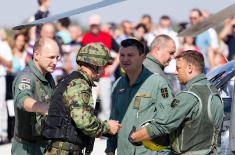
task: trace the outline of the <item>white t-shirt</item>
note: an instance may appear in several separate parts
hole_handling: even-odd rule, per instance
[[[9,61],[13,60],[12,59],[12,52],[10,47],[7,41],[0,41],[0,56]],[[0,76],[5,76],[6,74],[6,67],[0,63]]]

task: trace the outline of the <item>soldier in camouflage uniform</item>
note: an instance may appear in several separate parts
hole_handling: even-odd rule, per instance
[[[48,116],[43,133],[44,137],[50,140],[47,150],[46,155],[52,155],[81,154],[84,149],[89,143],[91,137],[98,137],[102,135],[109,134],[116,134],[118,130],[121,126],[118,122],[113,120],[105,121],[100,121],[94,114],[93,104],[93,100],[91,90],[92,86],[94,86],[94,81],[99,81],[99,76],[103,71],[104,67],[112,62],[112,60],[108,50],[105,46],[99,43],[91,43],[81,48],[78,53],[76,59],[79,66],[79,70],[73,72],[63,79],[56,89],[49,109]]]
[[[15,125],[14,136],[11,153],[14,155],[29,155],[27,154],[39,155],[43,154],[43,151],[46,145],[46,142],[41,135],[41,123],[45,115],[48,111],[50,99],[53,92],[55,86],[54,81],[50,73],[54,71],[56,65],[59,57],[59,48],[57,44],[54,40],[47,38],[41,38],[34,44],[33,60],[29,61],[28,65],[16,78],[13,85],[14,100],[15,106]]]
[[[223,119],[223,104],[218,92],[216,88],[207,80],[205,75],[203,72],[205,67],[204,60],[202,54],[195,51],[188,50],[190,51],[183,52],[176,57],[176,63],[178,78],[181,84],[185,85],[185,89],[176,95],[176,96],[169,106],[165,106],[165,108],[160,111],[158,111],[156,117],[150,121],[148,125],[138,131],[131,134],[131,137],[134,142],[137,142],[152,138],[166,134],[170,134],[171,144],[173,150],[175,154],[190,155],[202,155],[217,154],[217,141],[219,133]]]

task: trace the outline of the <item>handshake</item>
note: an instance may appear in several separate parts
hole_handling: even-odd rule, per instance
[[[119,124],[119,121],[113,120],[109,120],[107,121],[110,128],[110,129],[109,133],[113,135],[115,135],[119,130],[122,126],[123,125]]]

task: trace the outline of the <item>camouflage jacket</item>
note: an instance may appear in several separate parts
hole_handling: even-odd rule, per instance
[[[73,120],[75,123],[77,128],[79,128],[84,134],[89,136],[92,137],[98,137],[103,134],[105,134],[109,132],[109,127],[106,121],[104,122],[100,121],[94,114],[93,101],[91,89],[92,85],[94,85],[93,81],[89,79],[87,75],[81,71],[81,73],[85,78],[87,80],[81,79],[82,78],[72,80],[67,87],[63,94],[63,100],[66,105],[67,108],[69,108],[70,115]]]

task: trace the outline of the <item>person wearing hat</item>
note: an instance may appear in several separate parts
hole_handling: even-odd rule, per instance
[[[115,82],[113,86],[112,97],[112,108],[110,118],[121,122],[122,126],[117,135],[111,136],[107,142],[107,146],[105,151],[107,155],[114,155],[117,149],[117,155],[155,155],[159,153],[154,151],[141,144],[136,143],[132,143],[128,141],[128,136],[131,131],[133,132],[138,129],[140,129],[143,123],[154,118],[156,114],[169,104],[170,104],[173,98],[173,95],[170,89],[166,80],[159,74],[154,73],[150,71],[144,67],[143,63],[146,54],[144,49],[144,45],[139,41],[135,39],[126,39],[121,42],[121,46],[119,51],[120,55],[120,64],[126,73]],[[165,148],[161,148],[159,152],[163,150]]]
[[[99,97],[100,101],[101,111],[98,116],[101,120],[103,120],[108,119],[110,114],[111,108],[111,91],[113,79],[113,74],[118,72],[114,72],[118,67],[119,63],[118,54],[119,46],[113,37],[107,32],[102,31],[101,26],[101,20],[100,16],[96,15],[92,15],[89,19],[89,30],[88,32],[84,34],[81,44],[85,45],[90,43],[99,42],[103,43],[112,53],[115,57],[115,58],[112,64],[106,66],[104,71],[101,76],[99,83],[97,83],[97,87],[93,88],[93,93],[94,101],[96,101],[96,97]]]
[[[91,90],[92,86],[94,86],[94,81],[99,81],[100,75],[103,71],[104,67],[112,62],[112,59],[107,48],[100,43],[90,43],[85,46],[81,47],[77,55],[76,60],[79,67],[78,71],[74,71],[63,79],[58,85],[56,89],[52,98],[48,113],[48,116],[44,126],[43,135],[46,139],[50,140],[46,149],[46,154],[50,155],[55,154],[72,154],[81,155],[85,147],[89,144],[91,137],[97,137],[108,134],[116,134],[121,126],[118,121],[112,120],[104,121],[98,120],[94,113],[93,100]]]

